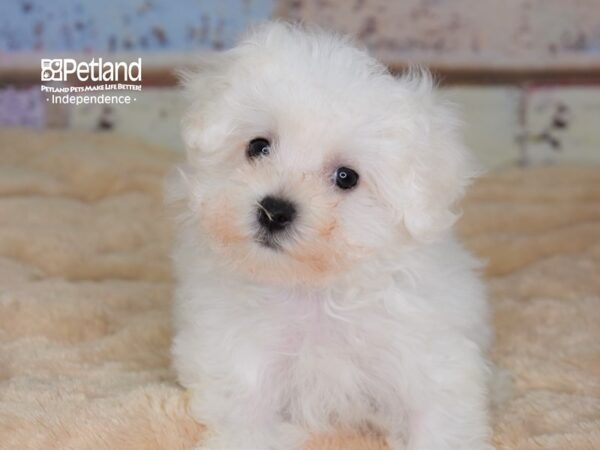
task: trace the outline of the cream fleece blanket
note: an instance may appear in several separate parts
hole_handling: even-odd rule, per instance
[[[175,158],[171,153],[136,141],[99,134],[0,130],[0,449],[187,449],[202,436],[203,429],[186,415],[186,398],[169,367],[171,281],[168,256],[171,235],[161,201],[161,179]],[[471,191],[459,229],[471,248],[489,261],[487,272],[497,337],[492,356],[497,364],[511,372],[513,380],[510,396],[494,412],[494,439],[499,449],[600,449],[600,169],[551,168],[508,171],[482,179]],[[310,449],[376,450],[386,447],[374,438],[350,436],[317,439],[310,444]]]

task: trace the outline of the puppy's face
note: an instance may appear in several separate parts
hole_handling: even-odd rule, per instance
[[[464,152],[455,138],[447,111],[433,105],[428,80],[394,79],[364,53],[330,37],[277,25],[262,30],[237,48],[208,62],[204,72],[190,77],[189,90],[195,100],[184,121],[184,134],[189,156],[186,186],[194,227],[219,261],[253,280],[275,284],[322,285],[374,258],[418,240],[433,239],[452,224],[453,214],[448,210],[465,186]]]

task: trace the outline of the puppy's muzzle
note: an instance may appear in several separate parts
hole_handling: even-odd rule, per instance
[[[296,208],[293,203],[283,198],[271,196],[265,196],[258,204],[258,222],[260,225],[262,231],[271,234],[281,232],[290,226],[294,220],[297,214]]]

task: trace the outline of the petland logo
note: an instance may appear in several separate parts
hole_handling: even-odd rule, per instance
[[[41,82],[56,82],[68,84],[70,86],[41,86],[42,92],[61,95],[52,95],[45,100],[56,104],[101,104],[120,103],[129,104],[137,99],[128,95],[85,95],[89,92],[106,91],[141,91],[142,71],[142,58],[129,62],[117,62],[105,61],[101,58],[78,62],[70,58],[60,59],[41,59]]]
[[[115,62],[103,61],[103,58],[94,59],[89,62],[77,62],[73,59],[41,59],[41,81],[68,81],[69,75],[76,74],[79,81],[83,82],[87,81],[100,82],[116,82],[120,81],[131,82],[140,82],[142,79],[142,61],[140,57],[136,62],[126,63],[128,62]]]

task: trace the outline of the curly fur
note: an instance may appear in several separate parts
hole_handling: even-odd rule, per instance
[[[182,125],[188,160],[170,180],[170,198],[181,206],[174,261],[178,280],[175,309],[174,363],[181,383],[192,391],[191,409],[196,419],[207,424],[212,434],[199,446],[203,449],[291,450],[300,447],[310,434],[336,428],[364,427],[384,433],[391,449],[432,450],[482,450],[488,448],[486,347],[490,336],[484,290],[476,274],[478,264],[453,237],[452,226],[458,215],[454,206],[477,171],[463,145],[454,111],[435,97],[431,78],[422,70],[395,77],[365,51],[354,46],[348,38],[281,23],[270,23],[252,31],[235,49],[203,58],[197,70],[183,75],[191,103]],[[271,193],[287,197],[298,205],[298,217],[291,232],[278,240],[280,251],[257,244],[256,202]],[[341,165],[352,167],[361,174],[358,187],[344,192],[333,185],[332,174]],[[248,142],[259,135],[271,140],[271,155],[251,163],[244,154]]]

